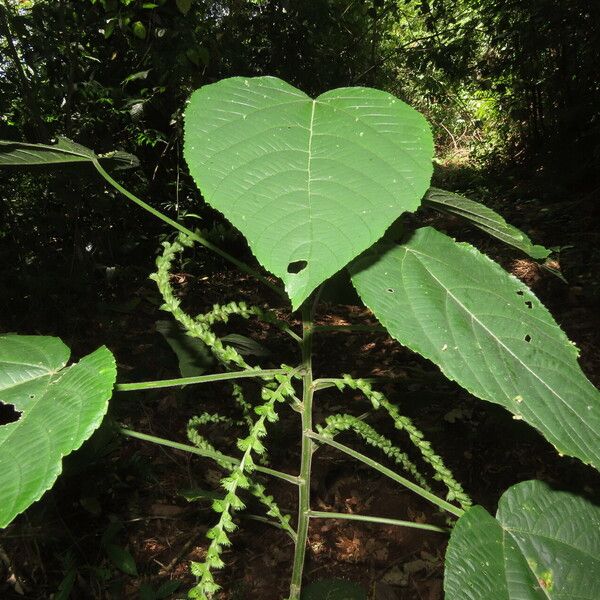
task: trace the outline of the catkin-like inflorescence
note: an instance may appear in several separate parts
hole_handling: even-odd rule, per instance
[[[236,527],[233,517],[234,513],[244,509],[245,505],[239,495],[239,490],[248,489],[267,506],[268,514],[278,519],[280,526],[289,533],[294,534],[287,519],[283,517],[272,497],[265,494],[262,486],[252,486],[251,475],[254,470],[254,455],[261,456],[266,450],[261,440],[267,435],[266,422],[274,423],[278,418],[275,408],[277,402],[282,402],[293,390],[290,380],[293,373],[277,376],[278,384],[275,388],[263,386],[262,396],[263,402],[253,410],[259,416],[252,426],[248,436],[238,440],[237,446],[243,453],[239,463],[233,466],[221,462],[221,466],[229,470],[229,475],[220,481],[226,493],[224,498],[213,501],[213,510],[221,515],[217,524],[208,531],[207,536],[211,541],[204,562],[192,562],[191,571],[198,578],[198,582],[190,592],[190,597],[206,600],[219,589],[211,571],[222,568],[224,564],[221,558],[223,547],[230,545],[229,535]],[[201,444],[204,449],[209,443],[197,433],[191,433],[188,427],[188,434],[192,442]],[[195,432],[195,425],[191,429]]]
[[[163,252],[156,259],[157,271],[149,277],[156,282],[163,299],[161,309],[171,313],[174,317],[185,329],[188,335],[195,337],[204,342],[219,362],[229,369],[237,367],[244,369],[260,369],[250,366],[236,349],[223,343],[211,329],[214,324],[220,322],[226,323],[233,314],[246,319],[255,316],[282,329],[288,328],[286,324],[278,318],[272,311],[268,311],[256,306],[249,306],[244,302],[231,302],[225,305],[215,304],[207,313],[192,317],[180,308],[180,301],[176,296],[170,282],[170,272],[172,264],[177,256],[195,243],[187,236],[181,233],[174,242],[163,242]]]
[[[356,379],[346,374],[340,379],[336,380],[335,384],[341,391],[346,387],[362,392],[376,410],[383,409],[389,414],[398,430],[405,431],[413,444],[420,452],[424,461],[434,469],[434,479],[442,482],[448,490],[446,497],[449,502],[457,501],[464,510],[472,506],[472,501],[454,477],[452,473],[445,465],[441,457],[434,452],[429,441],[424,438],[424,434],[417,428],[409,417],[401,415],[397,407],[381,392],[373,389],[370,383],[363,379]]]
[[[276,404],[294,395],[291,379],[296,373],[289,367],[287,373],[273,376],[264,376],[260,404],[254,408],[244,397],[242,388],[238,383],[233,384],[233,399],[242,412],[242,420],[236,421],[224,415],[205,413],[190,419],[187,430],[189,440],[199,448],[217,452],[208,440],[197,429],[208,424],[248,427],[248,436],[237,440],[237,446],[243,453],[239,462],[233,466],[230,461],[215,459],[218,465],[229,474],[220,481],[225,492],[224,497],[213,501],[213,510],[219,514],[219,521],[207,533],[210,543],[203,562],[192,562],[191,571],[198,579],[197,585],[189,592],[189,597],[207,600],[219,589],[212,572],[224,566],[221,556],[224,547],[230,544],[229,534],[237,528],[232,515],[245,507],[239,494],[240,490],[247,490],[265,506],[267,515],[275,519],[275,524],[295,538],[295,533],[289,522],[289,515],[284,516],[272,496],[268,495],[262,485],[252,480],[255,457],[266,463],[266,450],[261,440],[267,435],[266,424],[277,421]],[[194,318],[183,311],[170,283],[170,269],[177,255],[194,244],[186,235],[180,235],[174,243],[163,242],[163,252],[157,259],[157,272],[150,276],[157,284],[163,298],[162,309],[171,313],[186,330],[187,334],[203,341],[220,363],[228,369],[260,370],[249,365],[235,348],[223,344],[210,328],[216,323],[226,323],[233,314],[243,318],[258,317],[281,328],[287,327],[273,313],[254,306],[248,306],[243,302],[231,302],[225,305],[214,305],[210,311]]]
[[[387,456],[393,460],[412,476],[414,481],[427,490],[431,491],[431,488],[427,482],[426,478],[419,472],[418,468],[410,459],[407,454],[403,452],[387,438],[379,433],[371,426],[356,416],[347,414],[336,414],[326,418],[326,427],[317,427],[319,433],[333,438],[338,434],[345,431],[352,430],[364,440],[368,444],[379,449]]]

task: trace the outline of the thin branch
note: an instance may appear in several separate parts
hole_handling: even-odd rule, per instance
[[[287,298],[284,291],[272,283],[250,266],[222,250],[207,240],[191,230],[170,218],[140,199],[126,189],[110,176],[100,164],[98,160],[94,159],[92,161],[96,169],[106,181],[126,197],[151,214],[168,224],[234,265],[239,269],[257,279],[276,293],[283,298]]]
[[[374,516],[332,512],[318,511],[311,510],[308,515],[313,518],[317,518],[340,519],[360,521],[406,527],[442,533],[449,533],[448,529],[439,527],[434,525],[394,519]]]
[[[289,369],[267,369],[265,370],[250,370],[190,377],[161,380],[132,383],[116,384],[115,390],[121,392],[163,388],[181,386],[185,385],[206,383],[224,380],[247,378],[255,378],[287,373]]]
[[[452,514],[459,517],[465,514],[463,510],[436,496],[427,490],[403,477],[372,459],[342,444],[336,442],[332,439],[313,432],[305,433],[313,439],[333,447],[364,463],[395,481],[434,504]]]
[[[201,449],[194,446],[183,444],[155,436],[146,434],[118,426],[116,430],[123,435],[164,446],[169,447],[215,460],[231,463],[233,465],[240,464],[239,459],[217,452]],[[255,465],[255,470],[262,473],[284,480],[295,485],[299,485],[299,478],[280,471],[272,469],[259,465]]]

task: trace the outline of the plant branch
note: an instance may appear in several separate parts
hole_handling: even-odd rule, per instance
[[[237,259],[186,227],[170,218],[137,197],[122,186],[115,180],[108,173],[100,164],[98,160],[94,159],[92,161],[95,168],[105,180],[127,198],[148,212],[192,239],[231,263],[243,272],[253,277],[261,282],[283,298],[287,298],[283,290],[269,281],[269,280],[247,264]]]
[[[356,451],[325,436],[310,432],[306,434],[313,439],[333,447],[364,463],[395,481],[444,510],[458,517],[464,514],[463,510],[438,497],[420,486],[399,475],[390,469],[382,465],[376,461]]]
[[[246,378],[254,378],[286,373],[289,369],[270,369],[260,370],[249,370],[190,377],[161,380],[119,384],[115,385],[115,390],[119,392],[125,392],[141,390],[166,388],[186,385],[206,383],[218,381]]]
[[[289,530],[284,527],[278,522],[259,515],[250,514],[246,514],[242,516],[247,519],[253,520],[267,524],[286,532],[295,544],[296,543],[297,537],[293,530]]]
[[[433,525],[414,522],[374,516],[332,512],[320,511],[314,511],[310,510],[308,515],[312,518],[317,518],[340,519],[360,521],[382,524],[407,527],[441,533],[449,533],[448,529]]]
[[[173,448],[215,460],[224,462],[236,465],[240,463],[239,459],[218,452],[214,452],[207,449],[201,449],[194,446],[183,444],[155,436],[135,431],[117,425],[117,430],[123,435],[164,446]],[[299,478],[289,474],[259,465],[255,465],[254,469],[259,472],[284,480],[295,485],[299,485]]]

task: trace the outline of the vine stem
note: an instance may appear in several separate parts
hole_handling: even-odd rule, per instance
[[[301,465],[299,479],[299,492],[297,533],[290,586],[289,600],[298,600],[300,596],[310,516],[310,487],[312,456],[316,446],[310,437],[312,430],[312,406],[314,390],[313,385],[312,360],[312,348],[314,312],[318,299],[318,293],[312,306],[306,301],[302,307],[302,326],[303,336],[302,349],[303,395],[300,407],[302,432],[301,453]]]
[[[395,481],[434,504],[440,508],[458,517],[463,515],[464,511],[439,497],[418,485],[399,475],[390,469],[382,465],[378,462],[356,451],[325,436],[315,433],[311,431],[306,434],[313,439],[333,447],[364,463]]]
[[[236,465],[240,463],[239,459],[214,451],[203,449],[169,440],[140,432],[123,427],[117,426],[118,432],[126,436],[164,446],[180,450],[215,460]],[[253,467],[257,471],[283,480],[296,485],[300,485],[300,481],[298,477],[257,464]]]
[[[115,391],[123,392],[181,386],[185,385],[205,383],[224,380],[247,378],[254,378],[287,373],[290,369],[269,369],[261,370],[258,369],[254,370],[249,370],[190,377],[132,383],[116,384]]]
[[[110,175],[101,165],[98,160],[93,159],[92,163],[101,176],[113,187],[130,200],[154,216],[158,218],[226,260],[234,265],[243,272],[248,274],[257,279],[276,293],[283,298],[287,298],[284,291],[248,265],[222,250],[201,236],[174,220],[170,218],[140,199],[117,182]]]

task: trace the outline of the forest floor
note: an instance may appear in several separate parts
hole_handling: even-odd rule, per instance
[[[110,426],[103,426],[84,448],[66,460],[64,473],[57,485],[0,536],[0,599],[69,598],[60,592],[73,584],[72,599],[182,598],[193,581],[188,572],[190,560],[202,560],[208,544],[204,534],[217,520],[210,506],[223,473],[215,464],[179,451],[116,436]],[[418,425],[475,502],[494,512],[501,493],[516,482],[536,478],[555,486],[600,498],[600,476],[574,459],[562,458],[533,430],[496,405],[480,402],[446,379],[432,366],[384,335],[326,333],[315,339],[315,376],[386,376],[392,380],[383,391]],[[472,242],[533,288],[580,350],[582,370],[600,387],[600,272],[600,230],[596,205],[584,197],[570,203],[547,198],[521,181],[483,189],[481,177],[445,170],[438,185],[452,186],[456,181],[531,235],[535,242],[558,248],[550,265],[566,279],[456,221],[425,213],[417,219],[433,224],[458,239]],[[333,577],[361,584],[371,600],[441,600],[446,535],[396,527],[313,519],[309,534],[305,582]],[[0,321],[0,330],[59,335],[79,357],[105,343],[117,357],[120,382],[178,377],[178,360],[156,330],[156,321],[169,319],[150,280],[126,276],[111,285],[102,301],[102,310],[82,303],[58,322],[45,322],[32,301]],[[312,501],[315,510],[361,513],[444,525],[444,517],[417,496],[338,453],[322,447],[315,455]],[[286,534],[252,517],[261,511],[251,501],[224,556],[226,566],[217,576],[224,590],[215,596],[221,600],[247,599],[278,600],[286,597],[293,546]],[[222,410],[232,415],[231,386],[218,384],[115,395],[110,418],[133,429],[186,443],[186,422],[198,412]],[[296,332],[300,325],[272,294],[202,253],[196,264],[184,263],[172,279],[191,313],[196,314],[232,300],[274,307]],[[235,319],[217,333],[245,334],[269,350],[269,356],[259,359],[265,369],[298,360],[297,348],[273,326]],[[268,428],[271,466],[290,473],[298,472],[299,440],[297,412],[282,408],[280,422]],[[316,422],[331,413],[351,411],[359,415],[369,407],[357,394],[325,390],[317,395]],[[324,305],[316,316],[320,325],[374,322],[365,307]],[[282,509],[295,514],[296,490],[278,479],[267,487]],[[219,449],[235,454],[234,438],[243,431],[212,426],[204,432]],[[376,415],[373,424],[409,453],[406,441],[383,416]],[[350,436],[339,439],[381,460]],[[249,399],[258,387],[251,382],[243,385]]]

